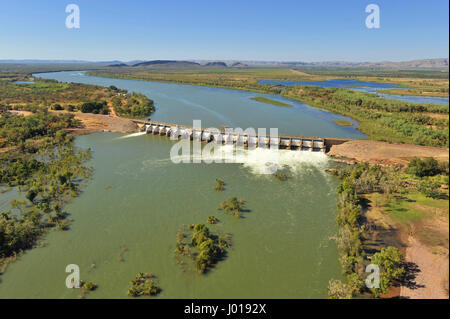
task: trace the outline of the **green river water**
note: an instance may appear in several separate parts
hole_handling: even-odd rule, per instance
[[[336,244],[329,238],[338,230],[335,222],[337,198],[335,192],[338,181],[324,171],[333,164],[323,153],[280,151],[279,164],[290,169],[291,178],[283,182],[270,175],[259,174],[259,164],[173,164],[168,154],[175,142],[165,137],[149,135],[130,135],[115,133],[97,133],[76,138],[77,147],[93,149],[93,158],[88,164],[94,168],[93,180],[83,189],[83,193],[65,207],[73,221],[69,231],[51,231],[45,239],[46,246],[27,251],[0,276],[0,298],[78,298],[79,290],[65,288],[66,265],[75,263],[80,267],[82,280],[95,282],[99,287],[85,296],[89,298],[125,298],[130,280],[139,272],[151,272],[158,277],[162,292],[155,298],[325,298],[329,279],[341,277]],[[158,83],[88,77],[78,72],[63,72],[40,75],[60,80],[115,86],[144,93],[155,99],[158,109],[153,119],[182,124],[192,124],[192,119],[202,119],[208,126],[225,124],[235,127],[278,127],[281,133],[346,137],[364,137],[361,133],[352,128],[344,128],[333,124],[332,120],[344,118],[295,102],[295,108],[284,108],[252,101],[248,97],[262,94]],[[209,227],[214,232],[226,232],[232,234],[232,247],[227,251],[227,256],[205,275],[199,275],[189,268],[184,273],[176,263],[174,257],[177,230],[184,224],[203,223],[210,214],[219,217],[220,223]],[[233,196],[245,199],[248,211],[240,220],[217,209],[220,203]],[[215,178],[222,178],[226,183],[225,192],[214,192]],[[9,196],[0,193],[0,205]],[[268,154],[262,151],[256,155],[264,159]]]

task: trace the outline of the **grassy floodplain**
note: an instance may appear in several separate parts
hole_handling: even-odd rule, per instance
[[[333,122],[338,125],[343,126],[347,126],[349,127],[354,125],[354,123],[350,121],[342,120],[334,120]]]
[[[252,97],[251,99],[255,101],[256,101],[260,102],[274,105],[278,106],[287,107],[291,107],[294,105],[284,103],[267,98],[263,97]]]

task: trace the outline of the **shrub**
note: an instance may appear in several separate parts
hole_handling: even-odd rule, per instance
[[[54,110],[58,111],[60,110],[64,110],[64,109],[60,104],[56,104],[52,106],[51,109]]]
[[[210,216],[206,219],[206,223],[209,224],[215,224],[219,221],[218,220],[215,216]]]
[[[434,198],[432,199],[437,199],[441,197],[442,193],[438,190],[440,185],[440,183],[435,182],[429,179],[424,179],[419,183],[418,190],[427,197]]]
[[[105,101],[101,102],[89,102],[83,103],[80,107],[81,112],[84,113],[91,113],[98,114],[104,111],[104,110],[108,111],[107,105]]]
[[[413,159],[409,162],[407,170],[408,173],[414,175],[418,177],[432,176],[436,175],[440,173],[440,167],[439,163],[433,158],[429,157],[422,160],[418,158]]]
[[[339,280],[330,280],[328,286],[328,295],[330,299],[351,299],[352,297],[352,293],[351,289],[347,284],[343,283]]]
[[[91,291],[95,290],[97,287],[97,285],[95,283],[91,282],[87,282],[83,284],[82,287],[84,290]]]
[[[224,189],[225,182],[224,181],[220,179],[216,179],[216,184],[214,188],[215,191],[223,191]]]
[[[391,285],[393,280],[399,279],[405,272],[405,271],[401,264],[403,256],[400,251],[396,248],[392,246],[388,246],[387,248],[382,248],[382,250],[372,256],[371,263],[378,266],[380,270],[380,279],[379,288],[371,288],[377,298],[381,293],[386,293]]]
[[[150,273],[138,273],[135,278],[135,279],[130,282],[130,287],[127,292],[127,295],[134,297],[145,296],[152,296],[156,295],[161,291],[155,280],[155,277]]]

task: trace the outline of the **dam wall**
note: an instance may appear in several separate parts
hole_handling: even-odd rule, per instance
[[[132,120],[139,126],[141,131],[145,131],[148,134],[166,136],[172,139],[187,139],[209,143],[214,143],[228,145],[237,144],[246,147],[267,147],[277,145],[279,149],[302,150],[324,152],[328,152],[331,147],[349,141],[349,139],[320,137],[303,136],[287,135],[281,134],[276,137],[268,135],[258,135],[257,133],[237,132],[225,127],[221,127],[220,129],[196,128],[189,126],[154,121]]]

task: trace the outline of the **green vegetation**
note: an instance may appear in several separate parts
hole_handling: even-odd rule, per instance
[[[133,93],[125,95],[120,95],[120,92],[119,95],[112,98],[112,104],[116,113],[120,116],[130,118],[142,118],[148,116],[155,111],[153,100],[148,99],[145,95],[138,93]]]
[[[156,281],[155,277],[150,273],[138,273],[134,279],[130,283],[130,287],[127,292],[127,295],[132,297],[147,296],[154,296],[158,294],[161,290]]]
[[[8,151],[0,154],[0,186],[17,187],[25,196],[26,200],[12,200],[11,210],[0,213],[0,264],[5,265],[24,250],[33,247],[37,240],[50,229],[56,227],[63,230],[68,228],[67,214],[63,210],[63,205],[72,198],[78,195],[83,181],[90,177],[91,170],[81,164],[90,159],[90,150],[83,151],[75,149],[73,145],[73,138],[67,136],[65,132],[66,128],[76,127],[77,123],[70,114],[54,115],[41,111],[26,118],[21,115],[12,114],[8,112],[0,112],[0,131],[1,147],[6,147]]]
[[[404,69],[382,68],[376,69],[372,68],[340,67],[301,67],[296,69],[302,72],[313,75],[324,76],[330,76],[344,78],[369,77],[388,78],[416,78],[439,79],[448,79],[449,75],[448,71],[444,72],[440,70],[423,70]]]
[[[278,180],[282,181],[286,181],[288,179],[288,175],[285,173],[281,172],[277,172],[273,174]]]
[[[449,164],[448,162],[439,162],[432,158],[427,158],[423,159],[415,158],[409,162],[408,166],[406,171],[410,174],[420,179],[416,182],[418,183],[417,190],[423,194],[427,197],[435,199],[443,198],[444,199],[448,198],[448,196],[439,190],[442,184],[448,184]]]
[[[109,109],[105,100],[104,102],[89,102],[83,103],[80,107],[81,112],[84,113],[104,114],[106,115],[109,114]]]
[[[369,263],[376,264],[380,267],[380,287],[369,291],[376,297],[386,293],[394,281],[403,279],[405,272],[403,265],[402,256],[398,249],[389,245],[385,247],[373,247],[365,223],[366,219],[363,213],[368,210],[368,199],[373,204],[377,211],[383,212],[376,218],[389,218],[390,222],[397,224],[409,234],[413,232],[420,241],[433,247],[438,246],[446,247],[446,239],[439,232],[431,231],[424,226],[424,218],[428,218],[428,223],[432,223],[431,219],[438,218],[448,218],[448,195],[440,189],[441,185],[448,185],[448,163],[441,163],[429,158],[421,160],[417,159],[411,160],[406,171],[400,166],[389,165],[384,166],[361,163],[354,165],[334,168],[331,173],[341,179],[341,183],[337,189],[339,198],[337,222],[339,230],[335,237],[340,253],[340,260],[346,279],[345,283],[335,280],[329,281],[329,298],[348,298],[368,291],[364,286],[365,274],[364,269]],[[380,250],[371,256],[368,252],[374,249]]]
[[[359,130],[369,135],[369,138],[382,141],[406,143],[429,146],[448,147],[449,143],[448,118],[438,118],[430,116],[431,113],[448,114],[449,110],[448,105],[416,104],[393,100],[387,100],[372,94],[338,88],[327,88],[294,86],[282,92],[284,96],[299,100],[309,105],[349,116],[360,122]]]
[[[92,291],[96,289],[97,287],[97,285],[95,283],[91,282],[86,282],[82,284],[82,289],[88,291]]]
[[[78,296],[79,299],[84,299],[88,293],[89,294],[92,291],[96,290],[99,287],[93,282],[85,282],[81,280],[80,282],[80,286],[81,290],[79,295]]]
[[[374,264],[379,266],[380,270],[380,277],[379,288],[371,288],[375,296],[378,297],[382,294],[387,293],[388,289],[391,285],[392,281],[400,279],[404,275],[405,271],[402,265],[402,260],[403,256],[397,248],[390,246],[386,248],[382,248],[380,252],[378,252],[372,256],[371,262]]]
[[[14,146],[26,151],[28,149],[33,150],[32,144],[46,137],[48,141],[51,138],[58,139],[59,141],[64,140],[65,135],[64,130],[68,128],[74,128],[80,125],[79,121],[75,120],[73,115],[67,114],[56,115],[45,112],[39,112],[32,116],[26,117],[6,112],[0,112],[0,148]]]
[[[328,297],[331,299],[351,299],[352,297],[352,292],[348,285],[338,280],[333,279],[329,281],[328,288]]]
[[[106,88],[90,85],[71,83],[62,83],[52,80],[37,79],[31,84],[18,84],[13,82],[19,80],[33,80],[28,75],[7,73],[0,76],[0,174],[0,186],[17,187],[25,199],[11,201],[11,210],[0,213],[0,273],[6,269],[6,265],[24,250],[32,248],[43,235],[51,228],[66,230],[70,224],[63,206],[72,198],[78,195],[83,182],[87,181],[91,175],[91,169],[81,165],[90,159],[90,150],[78,150],[74,148],[72,137],[67,136],[66,130],[79,127],[81,123],[70,113],[57,114],[48,112],[48,110],[58,111],[65,110],[71,112],[76,111],[109,114],[109,103],[119,115],[130,117],[143,117],[154,111],[153,102],[145,96],[120,90],[115,87]],[[25,116],[10,112],[10,110],[31,111],[31,115]]]
[[[241,218],[242,214],[243,211],[244,213],[244,207],[245,201],[242,199],[237,200],[237,197],[233,197],[221,203],[219,209],[224,210],[238,218]]]
[[[142,103],[152,105],[149,101],[115,88],[104,88],[96,86],[36,79],[33,84],[16,84],[13,80],[31,80],[23,74],[9,74],[6,76],[2,75],[0,79],[0,187],[16,188],[23,197],[11,201],[11,209],[0,213],[0,273],[4,272],[9,262],[13,261],[25,250],[34,247],[38,242],[50,229],[67,230],[70,224],[67,213],[62,209],[68,201],[79,194],[81,188],[90,178],[92,170],[82,164],[90,159],[90,149],[84,150],[76,149],[73,144],[73,138],[67,135],[66,130],[79,127],[81,123],[70,113],[49,112],[48,110],[59,111],[77,111],[106,113],[113,98],[120,96],[123,105],[127,105],[131,117],[140,114],[139,107]],[[11,112],[11,110],[32,111],[25,116]],[[95,284],[85,283],[84,291],[95,289]]]
[[[98,76],[199,85],[242,90],[271,94],[278,94],[282,96],[303,102],[311,106],[348,116],[360,122],[359,129],[371,139],[390,142],[442,147],[449,147],[449,109],[448,105],[418,104],[386,99],[373,94],[351,90],[344,88],[325,88],[299,85],[286,87],[281,85],[267,85],[259,84],[259,80],[324,80],[325,75],[333,74],[340,77],[348,77],[380,82],[394,83],[411,87],[425,86],[431,89],[438,87],[448,90],[448,72],[426,71],[403,71],[385,70],[373,71],[341,68],[337,70],[315,68],[305,70],[311,74],[289,69],[259,69],[255,68],[235,69],[159,70],[154,70],[142,68],[126,68],[119,71],[111,69],[91,72],[89,74]],[[366,77],[373,74],[377,77]],[[409,77],[423,77],[413,79]]]
[[[15,77],[4,80],[0,80],[0,108],[4,109],[36,112],[43,109],[58,111],[65,110],[71,112],[76,111],[80,111],[84,113],[110,114],[110,105],[119,116],[134,118],[143,118],[155,111],[153,101],[142,94],[134,93],[129,93],[125,90],[120,90],[113,86],[106,88],[99,86],[75,83],[61,83],[54,80],[40,79],[35,79],[35,83],[31,84],[17,84],[11,81]]]
[[[448,162],[444,162],[440,163],[433,158],[429,157],[431,158],[426,158],[422,160],[418,158],[411,160],[408,165],[407,172],[418,177],[433,176],[439,174],[444,173],[448,174],[449,166]]]
[[[224,189],[225,182],[224,181],[220,179],[216,179],[216,185],[214,186],[214,190],[217,191],[223,191]]]
[[[347,126],[349,127],[354,125],[354,123],[350,121],[342,120],[333,120],[334,123],[341,126]]]
[[[207,216],[206,223],[209,224],[214,224],[218,223],[219,220],[214,216],[209,216],[208,218]]]
[[[227,248],[231,246],[229,235],[223,236],[219,236],[212,233],[206,225],[202,224],[191,224],[187,229],[191,232],[190,236],[184,228],[180,230],[177,235],[177,245],[175,251],[175,255],[192,257],[196,270],[199,274],[203,274],[219,260],[224,257]],[[180,260],[178,263],[182,263]]]
[[[252,100],[265,103],[274,105],[278,106],[289,107],[293,107],[293,105],[284,103],[270,99],[263,97],[251,97],[253,98],[249,98]]]
[[[338,208],[337,222],[339,229],[335,237],[340,254],[340,260],[347,283],[343,283],[335,280],[330,281],[328,294],[330,298],[349,298],[360,294],[366,290],[364,283],[365,271],[366,265],[374,262],[369,260],[363,244],[365,233],[365,229],[363,220],[362,195],[375,192],[382,193],[386,196],[392,196],[395,192],[399,191],[402,184],[399,167],[391,166],[386,167],[376,166],[372,166],[366,163],[361,163],[356,165],[333,169],[332,173],[341,179],[342,183],[338,186],[337,191],[339,197]],[[396,278],[385,275],[386,280],[385,284],[388,288],[390,284]],[[382,277],[385,270],[380,266]],[[394,265],[400,269],[400,265]]]

